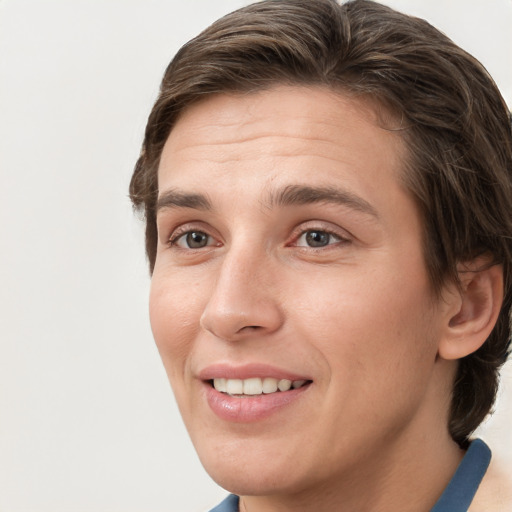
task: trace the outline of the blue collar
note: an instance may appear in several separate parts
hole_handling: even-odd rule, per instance
[[[466,512],[470,505],[483,478],[489,465],[491,458],[491,452],[488,446],[480,439],[472,441],[463,459],[460,463],[453,477],[436,504],[431,510],[431,512]]]
[[[235,495],[231,494],[218,505],[209,512],[239,512],[239,497]]]
[[[480,439],[472,441],[463,459],[460,463],[454,475],[436,504],[429,512],[467,512],[470,505],[488,467],[491,457],[491,452],[487,445]],[[229,495],[225,500],[209,512],[239,512],[239,497],[234,495]]]

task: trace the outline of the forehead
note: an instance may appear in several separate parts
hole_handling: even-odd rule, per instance
[[[392,111],[374,98],[367,95],[360,95],[319,85],[307,86],[294,85],[294,86],[276,85],[271,88],[249,92],[228,92],[209,95],[192,103],[180,113],[168,138],[177,143],[176,131],[180,136],[189,130],[194,130],[196,135],[215,136],[211,128],[227,130],[231,127],[235,129],[239,140],[243,141],[256,128],[272,117],[273,133],[285,135],[293,128],[300,128],[314,133],[315,127],[320,128],[326,137],[331,136],[324,128],[329,125],[335,125],[339,128],[350,119],[351,124],[370,124],[390,134],[390,138],[399,139],[391,132],[396,132],[400,125]],[[242,114],[246,123],[242,127],[239,122]],[[268,126],[263,127],[268,132]]]
[[[359,151],[373,157],[378,152],[383,159],[391,159],[394,167],[399,171],[405,150],[403,142],[396,130],[388,128],[395,122],[387,110],[371,98],[349,96],[347,93],[320,86],[277,86],[266,90],[248,93],[231,93],[212,95],[194,103],[181,113],[168,138],[161,156],[159,170],[168,169],[179,157],[196,159],[212,157],[217,152],[215,160],[239,153],[245,157],[252,157],[247,151],[251,142],[260,157],[274,153],[278,144],[280,156],[294,156],[311,152],[328,159],[336,149],[344,150],[345,155]]]
[[[360,196],[373,195],[378,207],[379,189],[387,179],[398,187],[403,166],[404,144],[398,133],[382,126],[383,110],[366,99],[356,98],[322,87],[289,87],[281,86],[255,93],[214,95],[192,105],[183,112],[172,130],[162,153],[159,169],[159,189],[160,195],[170,188],[182,187],[190,191],[200,189],[210,195],[221,191],[232,192],[237,187],[252,192],[253,196],[273,193],[271,189],[299,183],[311,186],[341,186]]]

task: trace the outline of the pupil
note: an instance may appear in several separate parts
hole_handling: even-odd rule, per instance
[[[205,247],[207,244],[207,236],[205,233],[201,232],[190,232],[187,236],[187,245],[191,248],[198,248]]]
[[[330,236],[328,233],[320,231],[311,231],[306,234],[306,240],[308,244],[313,247],[322,247],[328,245]]]

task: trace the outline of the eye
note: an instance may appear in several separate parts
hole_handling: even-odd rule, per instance
[[[211,236],[204,232],[192,230],[178,235],[172,239],[171,238],[170,244],[185,249],[200,249],[214,244],[214,240]]]
[[[314,229],[305,231],[301,234],[297,240],[296,245],[300,247],[306,247],[319,248],[328,246],[339,242],[343,240],[340,237],[334,234],[327,231],[321,230],[312,230]]]

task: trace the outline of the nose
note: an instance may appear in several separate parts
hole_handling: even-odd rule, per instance
[[[234,341],[253,336],[264,336],[279,330],[283,322],[283,315],[277,296],[276,283],[273,277],[276,270],[270,261],[270,256],[261,254],[257,255],[247,248],[238,251],[234,250],[227,254],[217,268],[217,274],[214,287],[211,295],[200,318],[200,326],[218,338],[228,341]]]

